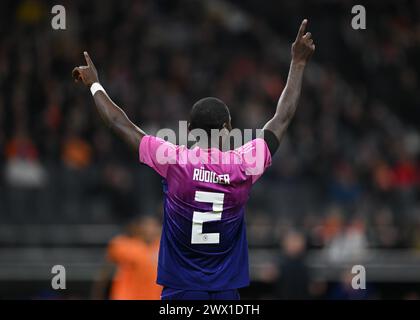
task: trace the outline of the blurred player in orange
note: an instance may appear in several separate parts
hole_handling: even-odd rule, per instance
[[[109,298],[113,300],[160,300],[161,286],[156,284],[160,230],[160,226],[157,220],[152,217],[142,217],[130,223],[125,234],[117,236],[111,240],[107,250],[107,257],[109,261],[115,265],[117,269],[110,288]],[[95,298],[98,298],[98,290],[99,286],[97,284]],[[108,277],[109,271],[101,275]]]

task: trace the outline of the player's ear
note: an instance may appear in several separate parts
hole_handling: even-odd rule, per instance
[[[232,129],[231,122],[229,121],[230,122],[226,122],[223,124],[223,128],[227,129],[229,131],[233,130]]]

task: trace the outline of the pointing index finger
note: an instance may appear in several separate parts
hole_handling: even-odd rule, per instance
[[[304,35],[306,27],[308,20],[306,19],[304,19],[301,24],[297,35],[296,40],[299,40]]]
[[[88,55],[87,51],[84,51],[84,55],[86,62],[89,67],[94,67],[94,65],[91,59],[90,58],[89,53]]]

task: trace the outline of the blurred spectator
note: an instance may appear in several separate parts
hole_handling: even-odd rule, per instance
[[[369,1],[369,14],[380,18],[370,20],[367,32],[357,32],[350,28],[348,2],[328,2],[328,10],[323,10],[324,1],[295,1],[293,5],[280,1],[226,1],[156,0],[128,1],[73,0],[66,5],[68,23],[66,32],[50,29],[51,6],[42,0],[0,1],[2,31],[0,38],[0,147],[3,152],[0,163],[3,174],[0,183],[0,223],[52,223],[56,224],[123,223],[143,206],[153,206],[161,196],[160,178],[138,164],[138,157],[108,132],[98,117],[89,93],[73,84],[70,75],[71,68],[83,63],[82,50],[88,50],[95,62],[104,85],[109,93],[135,123],[139,123],[152,135],[161,127],[177,127],[177,120],[186,120],[192,103],[203,96],[218,96],[230,106],[234,126],[240,128],[260,128],[271,116],[286,80],[291,46],[302,12],[310,13],[310,29],[317,43],[317,50],[306,73],[299,109],[269,170],[253,191],[248,216],[250,246],[261,248],[275,247],[275,226],[280,223],[286,232],[294,228],[305,235],[309,249],[327,248],[333,260],[361,256],[366,248],[420,248],[420,212],[419,187],[420,133],[418,125],[420,98],[418,93],[420,62],[420,10],[418,1],[384,2]],[[366,212],[362,222],[351,218],[360,212]]]
[[[341,208],[337,206],[333,206],[329,208],[325,218],[323,221],[322,226],[321,233],[323,244],[328,244],[335,238],[339,236],[342,232],[344,223],[343,220],[343,213]]]
[[[109,206],[111,210],[113,220],[119,222],[126,221],[132,218],[132,213],[137,211],[136,196],[135,190],[133,188],[133,178],[128,170],[120,165],[114,164],[110,164],[105,166],[102,173],[102,180],[98,181],[98,188],[106,195]]]
[[[403,297],[404,300],[420,300],[420,296],[419,293],[415,292],[410,292],[406,293]]]
[[[76,170],[83,169],[89,166],[91,162],[92,152],[90,145],[84,140],[80,137],[76,136],[69,136],[63,144],[63,150],[62,157],[65,164],[68,168]]]
[[[159,245],[160,226],[156,218],[149,216],[136,219],[128,225],[126,234],[115,237],[110,243],[108,247],[108,258],[111,263],[115,264],[116,268],[116,273],[113,279],[109,294],[109,299],[120,300],[160,300],[161,287],[156,284],[157,276],[157,264]],[[108,266],[101,274],[101,277],[94,287],[93,296],[95,299],[104,298],[105,284],[110,274]]]
[[[210,1],[195,1],[185,0],[167,1],[113,2],[103,6],[99,0],[73,0],[69,10],[67,32],[55,33],[47,22],[51,9],[41,0],[26,0],[18,3],[8,0],[2,2],[3,23],[13,32],[2,34],[0,56],[0,141],[8,144],[7,149],[14,149],[18,124],[25,123],[28,154],[36,150],[36,156],[21,169],[18,162],[6,170],[6,182],[42,185],[46,170],[54,179],[55,193],[45,189],[46,203],[53,204],[45,209],[45,216],[75,220],[93,215],[90,204],[78,190],[90,189],[92,180],[109,165],[123,167],[127,176],[134,176],[140,170],[133,155],[106,131],[85,91],[73,85],[69,73],[72,67],[83,63],[81,45],[91,52],[107,90],[134,122],[138,122],[152,134],[160,127],[177,127],[177,120],[185,120],[193,102],[203,96],[213,95],[224,99],[230,107],[234,126],[240,128],[260,128],[271,115],[285,83],[290,59],[290,43],[293,39],[300,10],[311,12],[310,22],[319,45],[306,75],[301,105],[282,145],[278,156],[274,157],[272,167],[260,183],[262,192],[256,194],[250,201],[268,214],[304,212],[309,208],[317,208],[314,213],[321,216],[322,208],[335,204],[343,207],[343,218],[357,211],[363,201],[377,213],[377,203],[383,203],[404,213],[419,202],[416,196],[419,177],[420,134],[415,121],[419,102],[415,89],[418,85],[418,32],[417,5],[405,2],[403,11],[388,9],[372,2],[370,10],[379,14],[382,19],[371,21],[370,32],[356,35],[350,28],[335,28],[348,22],[348,16],[340,3],[330,5],[336,9],[334,20],[318,9],[319,2],[308,5],[298,1],[293,8],[283,3],[275,3],[284,20],[272,16],[270,0],[263,6],[246,0],[230,5],[223,5]],[[94,188],[98,207],[107,207],[109,198],[114,205],[133,204],[127,191],[113,174],[105,173],[104,180],[111,181],[105,188]],[[153,198],[160,194],[159,188],[144,188],[140,198]],[[56,216],[62,197],[67,198],[68,214]],[[138,190],[144,181],[131,181],[129,188]],[[268,200],[277,194],[282,195],[281,205]],[[6,122],[6,115],[12,115],[16,121]],[[110,215],[118,216],[117,209],[112,208]],[[352,61],[348,66],[343,66],[342,60]],[[354,57],[354,52],[364,52],[361,56]],[[78,176],[83,171],[83,179]]]

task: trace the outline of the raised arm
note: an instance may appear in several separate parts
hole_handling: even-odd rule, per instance
[[[124,111],[113,102],[99,83],[97,71],[87,52],[84,52],[84,56],[87,64],[86,66],[80,66],[73,69],[72,74],[76,82],[80,81],[89,88],[90,88],[93,95],[97,110],[107,126],[111,128],[114,132],[130,145],[133,149],[137,151],[141,140],[145,133],[130,121]]]
[[[291,48],[292,58],[286,85],[279,99],[275,115],[267,122],[263,128],[264,131],[271,131],[270,135],[274,136],[277,141],[275,141],[276,146],[269,149],[276,149],[282,138],[295,113],[300,95],[304,70],[308,61],[315,49],[315,45],[312,40],[310,32],[305,33],[307,23],[307,19],[304,19],[300,27],[296,39]]]

